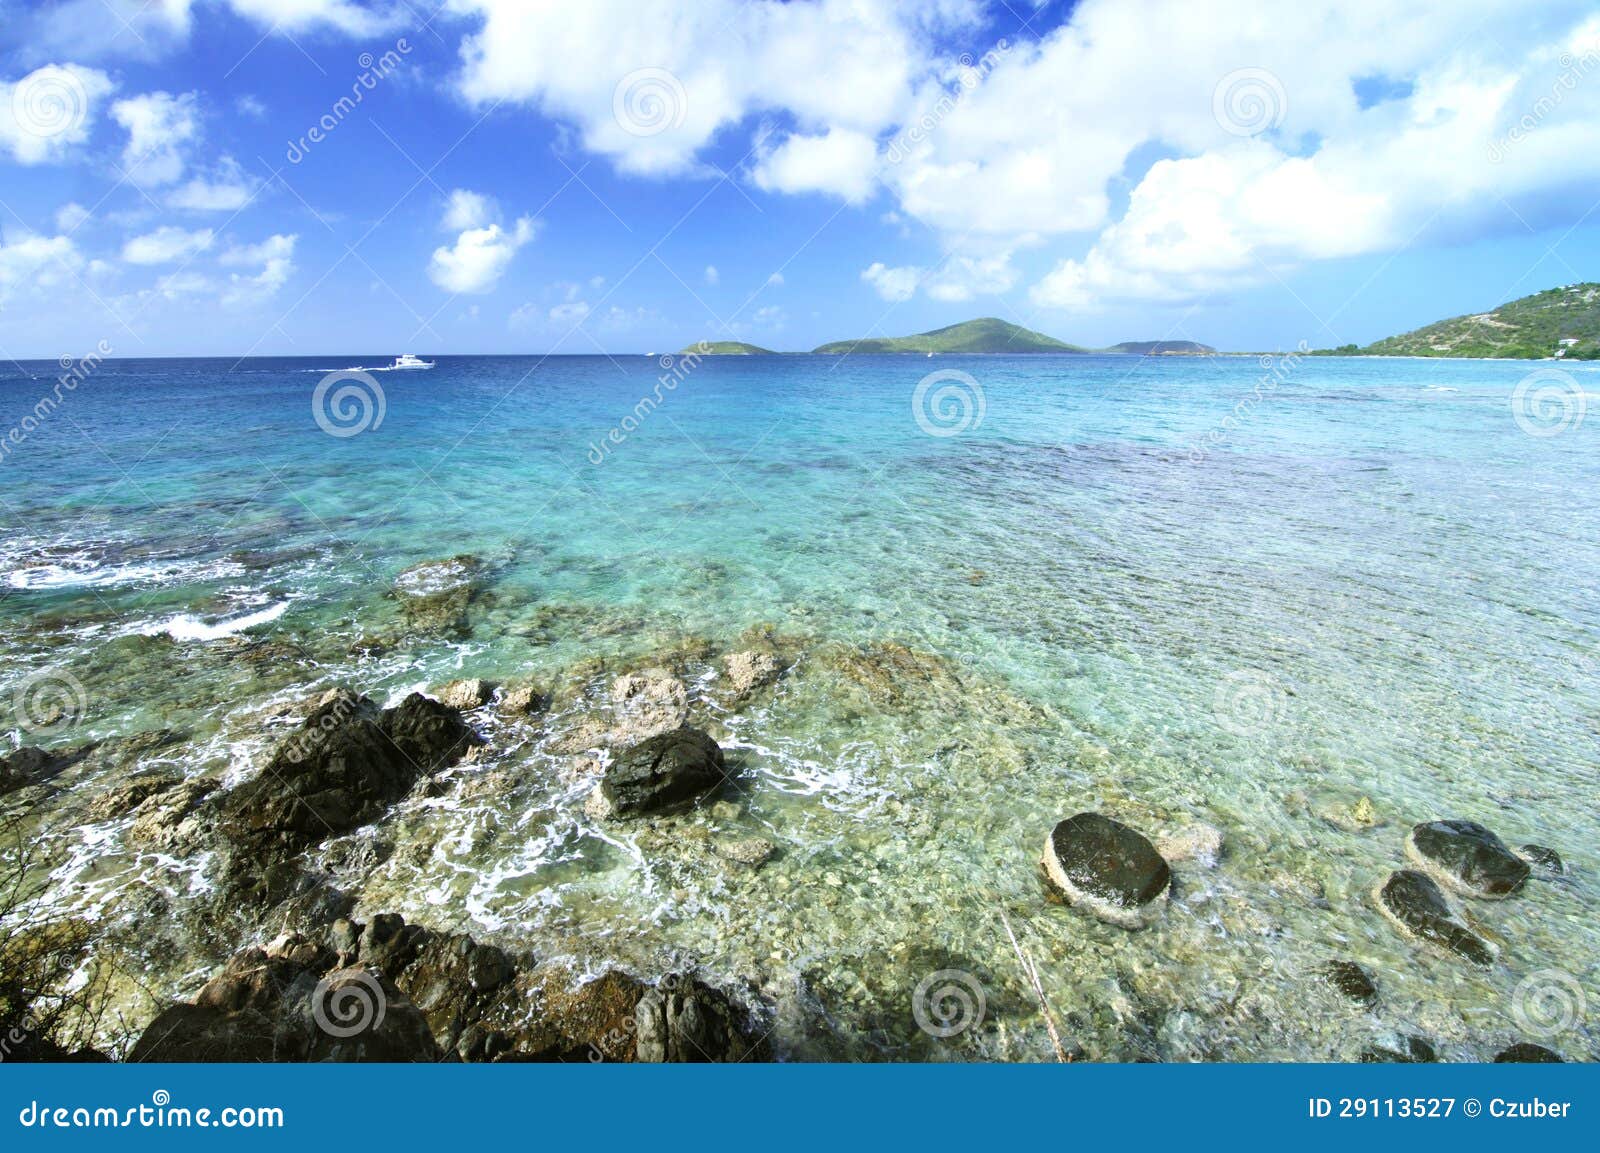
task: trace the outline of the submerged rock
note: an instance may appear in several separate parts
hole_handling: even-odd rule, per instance
[[[1206,823],[1197,823],[1160,838],[1155,842],[1156,848],[1163,858],[1170,862],[1191,860],[1207,869],[1216,868],[1221,859],[1224,843],[1224,834],[1218,829]]]
[[[402,571],[395,580],[392,591],[409,628],[422,634],[461,638],[469,633],[468,609],[478,592],[482,562],[475,556],[461,554],[450,558],[424,562]]]
[[[1102,920],[1130,929],[1146,927],[1160,911],[1166,899],[1171,879],[1170,866],[1147,838],[1125,825],[1098,813],[1085,812],[1057,823],[1047,839],[1041,864],[1047,880],[1070,903],[1084,907]]]
[[[1466,895],[1483,898],[1505,898],[1520,889],[1531,872],[1528,864],[1509,850],[1494,833],[1480,824],[1466,820],[1442,820],[1415,825],[1406,840],[1406,850],[1409,857],[1436,880]]]
[[[1403,932],[1446,949],[1475,964],[1486,966],[1494,964],[1495,950],[1456,918],[1439,886],[1425,874],[1411,870],[1400,870],[1393,873],[1375,892],[1374,896],[1380,911]]]
[[[1534,844],[1526,844],[1521,847],[1520,855],[1534,868],[1549,876],[1564,876],[1566,872],[1564,861],[1555,849]]]
[[[715,850],[719,855],[733,862],[754,868],[758,868],[771,858],[776,850],[773,843],[759,836],[735,840],[721,841],[716,843]]]
[[[1397,1050],[1379,1046],[1373,1046],[1362,1052],[1360,1060],[1365,1063],[1435,1063],[1438,1059],[1436,1051],[1432,1044],[1420,1037],[1408,1036],[1402,1039],[1403,1049]]]
[[[1357,963],[1343,959],[1327,962],[1322,971],[1323,978],[1337,991],[1351,1000],[1365,1004],[1372,1004],[1377,998],[1377,989],[1370,974]]]
[[[1564,1063],[1564,1059],[1559,1054],[1548,1048],[1534,1043],[1520,1042],[1514,1043],[1494,1056],[1493,1063]]]
[[[59,774],[88,754],[92,745],[64,751],[51,751],[25,745],[0,758],[0,795],[31,785],[41,784]]]
[[[724,754],[714,739],[696,729],[685,727],[649,738],[620,752],[607,768],[597,791],[591,796],[589,811],[595,816],[622,817],[659,811],[690,800],[724,782],[726,775]]]

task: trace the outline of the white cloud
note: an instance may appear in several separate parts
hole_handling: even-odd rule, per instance
[[[6,245],[0,248],[0,306],[17,294],[50,288],[73,279],[84,262],[71,239],[65,236],[47,237],[33,234],[11,237]]]
[[[26,166],[60,161],[88,139],[95,122],[99,103],[113,90],[114,84],[103,72],[73,64],[51,64],[37,69],[13,83],[0,79],[0,151]]]
[[[785,279],[782,273],[774,271],[767,279],[766,284],[769,287],[780,287],[784,285]]]
[[[166,199],[168,206],[184,211],[197,212],[236,212],[248,204],[257,191],[261,182],[246,173],[233,158],[224,156],[214,171],[208,174],[196,176],[170,193]]]
[[[405,15],[398,4],[388,4],[365,7],[351,0],[228,0],[230,7],[236,12],[275,32],[288,33],[325,27],[354,36],[368,35],[391,29],[399,25]]]
[[[298,238],[295,234],[274,234],[261,243],[250,246],[230,246],[218,259],[218,263],[226,267],[260,267],[254,275],[232,273],[221,297],[222,305],[229,307],[256,304],[272,297],[288,280],[294,271],[293,256]]]
[[[139,185],[155,186],[175,183],[182,177],[189,149],[200,139],[200,124],[196,93],[176,95],[158,91],[118,101],[112,106],[111,115],[129,134],[122,156],[122,165],[129,178]]]
[[[55,217],[57,229],[63,233],[71,233],[75,231],[91,217],[89,211],[81,205],[75,202],[70,202],[57,210]]]
[[[438,247],[433,254],[428,273],[434,283],[449,292],[460,294],[480,294],[492,291],[509,266],[517,250],[532,240],[536,231],[533,220],[524,216],[509,232],[497,224],[462,231],[452,247]]]
[[[127,263],[141,265],[167,264],[185,260],[209,248],[214,240],[213,229],[202,229],[189,231],[176,227],[164,226],[151,233],[129,239],[122,249],[122,259]]]
[[[766,190],[788,193],[819,192],[833,194],[851,204],[860,204],[869,198],[874,190],[878,165],[877,146],[871,134],[836,128],[817,136],[791,135],[761,161],[754,173],[755,184]]]
[[[902,302],[912,297],[925,270],[912,266],[888,267],[881,262],[875,262],[859,274],[862,280],[872,286],[880,297],[890,302]]]
[[[720,274],[718,269],[713,265],[709,265],[704,269],[703,278],[706,285],[714,287],[718,285],[720,281]]]
[[[499,211],[493,199],[485,195],[458,188],[450,192],[441,225],[447,231],[461,231],[484,228],[499,219]]]
[[[755,113],[783,112],[808,136],[834,128],[874,136],[907,111],[913,79],[924,66],[925,42],[934,30],[970,23],[979,15],[974,2],[900,7],[890,0],[827,0],[793,4],[767,0],[702,0],[690,5],[667,0],[592,0],[582,4],[531,5],[522,0],[451,0],[451,10],[483,22],[462,46],[461,92],[480,105],[500,100],[523,101],[577,126],[585,147],[612,158],[622,171],[655,175],[694,170],[699,152],[722,130]]]

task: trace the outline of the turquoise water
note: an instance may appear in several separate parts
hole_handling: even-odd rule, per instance
[[[1555,971],[1600,1008],[1600,926],[1591,877],[1600,861],[1600,513],[1595,506],[1600,369],[1568,365],[1557,412],[1512,399],[1533,364],[1316,358],[904,357],[710,359],[664,367],[659,358],[444,358],[433,372],[377,373],[382,422],[345,437],[319,427],[312,395],[327,371],[387,357],[107,363],[98,367],[0,463],[0,703],[16,742],[65,744],[164,726],[183,731],[182,771],[237,782],[286,731],[281,706],[343,682],[382,700],[464,675],[565,687],[551,715],[520,725],[483,713],[491,751],[369,833],[399,846],[376,867],[335,866],[367,912],[396,908],[434,924],[647,970],[688,958],[762,991],[785,1054],[1048,1059],[1043,1021],[999,918],[1004,909],[1073,1042],[1096,1057],[1328,1059],[1413,1031],[1463,1059],[1528,1033],[1517,991]],[[564,735],[602,704],[612,675],[674,664],[696,711],[739,761],[738,815],[701,810],[651,831],[599,827],[581,813],[588,782]],[[1369,901],[1415,820],[1481,819],[1509,842],[1556,846],[1573,876],[1467,912],[1505,951],[1495,971],[1474,972],[1398,937]],[[1043,900],[1033,864],[1054,821],[1093,806],[1162,837],[1205,824],[1224,835],[1220,862],[1179,861],[1173,906],[1159,927],[1132,935]],[[121,826],[44,812],[61,907],[113,920],[129,878],[188,893],[205,862],[156,861],[124,845]],[[463,636],[410,633],[390,589],[406,566],[466,552],[484,560],[486,576]],[[974,973],[987,998],[984,1022],[941,1042],[916,1031],[907,1008],[922,976],[944,966]],[[734,707],[720,696],[719,659],[765,625],[792,666],[775,690]],[[1336,955],[1380,973],[1380,1005],[1353,1011],[1313,978]],[[0,423],[13,426],[51,386],[54,364],[0,374]],[[779,854],[758,871],[729,867],[704,845],[733,834],[766,836]],[[1593,1008],[1549,1038],[1576,1056],[1594,1051]],[[920,380],[953,371],[943,403],[913,407]],[[65,710],[38,712],[40,678],[54,678]],[[190,989],[195,973],[181,965],[159,979]]]

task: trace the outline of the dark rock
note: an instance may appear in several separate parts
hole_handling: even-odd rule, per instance
[[[1145,836],[1117,821],[1095,812],[1083,812],[1058,823],[1048,836],[1041,864],[1048,883],[1071,904],[1083,906],[1102,920],[1130,929],[1144,927],[1158,914],[1170,888],[1170,866]]]
[[[88,812],[92,819],[102,821],[118,818],[134,810],[149,798],[183,783],[182,778],[175,773],[154,772],[136,775],[119,785],[110,788],[91,803]]]
[[[0,758],[0,795],[28,786],[46,782],[86,756],[94,746],[85,746],[70,750],[49,751],[30,746],[24,746]]]
[[[1404,1049],[1399,1051],[1375,1045],[1363,1052],[1360,1059],[1365,1063],[1435,1063],[1438,1059],[1434,1047],[1421,1037],[1408,1036],[1403,1039]]]
[[[1442,891],[1427,875],[1411,870],[1400,870],[1392,874],[1374,894],[1379,910],[1404,932],[1444,948],[1475,964],[1486,966],[1493,964],[1496,954],[1491,946],[1456,919]]]
[[[722,783],[726,775],[723,751],[709,735],[688,726],[648,738],[620,752],[608,767],[599,788],[591,800],[591,812],[596,815],[621,817],[660,811],[691,800]]]
[[[1564,1063],[1564,1059],[1557,1053],[1543,1046],[1534,1043],[1518,1042],[1511,1045],[1497,1054],[1493,1059],[1493,1063]]]
[[[1377,989],[1369,973],[1357,963],[1346,960],[1332,960],[1323,968],[1323,975],[1328,983],[1344,996],[1354,1001],[1370,1004],[1377,999]]]
[[[1528,864],[1509,850],[1494,833],[1476,822],[1464,820],[1443,820],[1414,825],[1406,841],[1407,855],[1436,880],[1469,896],[1488,898],[1503,898],[1519,890],[1530,873]]]
[[[726,998],[708,987],[687,978],[673,976],[667,978],[640,998],[634,1012],[637,1033],[635,1051],[640,1062],[706,1063],[730,1060],[730,1043],[737,1035]]]
[[[190,1004],[178,1004],[164,1011],[145,1029],[129,1055],[130,1062],[305,1061],[438,1061],[442,1055],[421,1013],[388,979],[365,968],[326,968],[335,958],[318,943],[297,935],[236,954]]]
[[[405,794],[417,779],[455,763],[477,739],[455,711],[416,693],[409,696],[398,707],[379,712],[368,699],[339,692],[315,710],[274,753],[261,773],[222,798],[222,827],[233,838],[255,848],[281,847],[291,852],[370,822]]]
[[[1521,846],[1520,855],[1533,867],[1550,876],[1564,876],[1566,872],[1563,860],[1554,848],[1531,844]]]

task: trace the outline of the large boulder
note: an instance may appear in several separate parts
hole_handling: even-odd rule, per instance
[[[455,710],[414,692],[395,708],[380,711],[366,698],[342,691],[332,693],[273,754],[259,775],[222,798],[223,828],[238,841],[274,843],[293,850],[351,830],[374,819],[409,790],[418,778],[434,773],[458,760],[477,739]]]
[[[661,811],[691,800],[724,782],[726,775],[724,754],[716,741],[698,729],[683,727],[648,738],[619,752],[605,770],[604,776],[588,807],[592,816],[625,817]]]
[[[1381,913],[1406,934],[1438,946],[1475,964],[1486,966],[1493,964],[1496,954],[1494,949],[1457,919],[1441,889],[1428,875],[1412,870],[1400,870],[1393,873],[1374,893],[1374,898]]]
[[[1512,1044],[1495,1055],[1492,1063],[1564,1063],[1564,1059],[1556,1052],[1544,1046],[1529,1042],[1518,1042]]]
[[[1531,873],[1528,863],[1505,846],[1495,834],[1481,824],[1467,820],[1443,820],[1419,824],[1413,827],[1406,841],[1407,855],[1424,871],[1445,885],[1468,896],[1497,899],[1507,897],[1520,889]]]
[[[84,757],[93,746],[85,746],[71,750],[45,750],[25,745],[0,758],[0,795],[31,785],[40,784],[52,778]]]
[[[1132,930],[1150,924],[1163,908],[1172,878],[1168,863],[1145,836],[1118,821],[1095,812],[1083,812],[1058,823],[1047,838],[1041,864],[1044,875],[1052,888],[1070,903],[1081,907],[1103,920]]]

